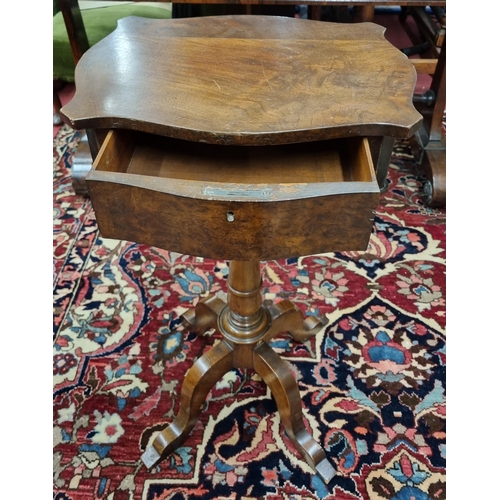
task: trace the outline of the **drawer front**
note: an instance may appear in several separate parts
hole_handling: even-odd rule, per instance
[[[138,242],[189,255],[228,260],[269,260],[336,251],[366,249],[372,228],[373,211],[377,206],[379,195],[367,139],[358,137],[341,140],[255,148],[214,146],[188,142],[126,130],[110,130],[87,178],[87,185],[101,233],[105,237]]]
[[[227,201],[191,198],[126,184],[90,179],[87,184],[101,234],[105,237],[138,242],[185,254],[223,260],[268,260],[294,257],[333,251],[366,250],[373,223],[373,211],[378,204],[379,192],[348,193],[281,201]]]

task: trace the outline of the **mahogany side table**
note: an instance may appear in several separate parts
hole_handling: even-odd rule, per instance
[[[268,16],[227,16],[168,20],[153,20],[131,17],[120,21],[117,30],[85,53],[76,68],[76,95],[61,114],[73,127],[94,130],[100,146],[87,182],[100,231],[104,237],[135,241],[185,254],[230,261],[227,304],[215,296],[204,300],[182,318],[189,329],[200,333],[216,327],[223,339],[193,364],[183,383],[179,412],[173,422],[160,433],[141,458],[148,468],[155,465],[182,443],[200,416],[201,407],[217,379],[234,367],[255,370],[272,390],[285,431],[304,458],[326,483],[336,474],[324,451],[305,428],[298,386],[290,369],[267,342],[279,333],[288,331],[297,342],[306,339],[326,325],[321,319],[303,319],[300,310],[287,300],[267,307],[262,303],[260,261],[343,250],[366,250],[380,193],[369,142],[387,137],[409,137],[420,127],[421,117],[411,103],[417,74],[407,58],[385,40],[382,27],[369,23],[346,25]]]

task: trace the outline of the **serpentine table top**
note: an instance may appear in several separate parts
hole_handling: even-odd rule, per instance
[[[351,135],[408,137],[418,129],[422,118],[412,105],[412,92],[417,78],[413,65],[385,39],[383,27],[371,23],[341,24],[268,16],[216,16],[208,23],[202,18],[153,20],[131,17],[120,20],[115,31],[84,54],[76,69],[76,93],[74,99],[62,109],[63,118],[76,128],[98,129],[125,128],[194,141],[230,145],[269,145],[337,138]]]

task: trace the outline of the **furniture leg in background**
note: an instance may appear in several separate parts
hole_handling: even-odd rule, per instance
[[[416,37],[411,31],[407,30],[415,45],[412,50],[422,53],[421,59],[411,59],[418,73],[432,75],[431,88],[424,95],[414,95],[414,102],[417,107],[424,117],[423,125],[415,135],[410,140],[415,158],[427,180],[424,185],[424,200],[427,205],[434,207],[446,206],[446,141],[443,129],[443,121],[446,105],[446,24],[445,15],[440,7],[433,7],[432,11],[435,17],[430,16],[424,7],[410,7],[403,10],[401,21],[405,27],[406,16],[410,14],[415,21],[419,31],[420,38]]]
[[[75,65],[76,65],[83,55],[89,48],[89,44],[82,17],[81,11],[77,0],[58,0],[59,8],[62,14],[68,35]],[[72,184],[76,194],[87,195],[88,191],[85,182],[85,177],[91,168],[93,159],[90,148],[87,134],[84,134],[81,139],[78,145],[75,153],[71,170],[71,174]],[[56,109],[55,112],[58,117],[61,108],[61,104],[56,90],[54,90],[54,100]]]
[[[435,96],[436,96],[431,115],[424,115],[424,128],[417,133],[417,137],[423,150],[421,161],[422,168],[428,180],[425,185],[426,202],[431,206],[439,207],[446,205],[446,147],[445,136],[443,133],[443,119],[446,103],[446,41],[444,40],[441,48],[441,52],[432,82],[431,89]]]
[[[161,2],[152,4],[134,0],[133,2],[92,2],[87,4],[85,9],[81,9],[78,0],[57,0],[57,7],[54,14],[54,59],[54,124],[60,124],[59,111],[61,107],[61,102],[58,91],[68,82],[74,81],[74,68],[84,54],[88,51],[89,47],[95,44],[114,30],[118,20],[130,16],[165,19],[171,17],[171,12],[165,2]],[[82,195],[88,194],[85,182],[85,178],[99,149],[99,139],[96,135],[99,131],[87,130],[78,146],[74,159],[71,177],[75,192]],[[71,65],[71,59],[75,64]]]

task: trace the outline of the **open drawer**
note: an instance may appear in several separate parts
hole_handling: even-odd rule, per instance
[[[86,180],[101,234],[105,237],[134,241],[186,254],[224,260],[268,260],[335,251],[366,249],[373,224],[373,211],[377,206],[379,193],[367,139],[359,137],[274,146],[224,146],[187,141],[133,131],[116,129],[109,131]]]

